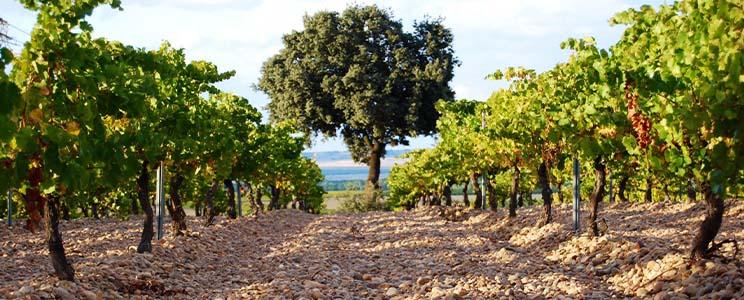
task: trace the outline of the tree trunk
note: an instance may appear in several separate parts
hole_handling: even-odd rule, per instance
[[[541,189],[541,195],[543,202],[543,212],[542,217],[539,223],[539,226],[543,226],[552,222],[552,192],[550,188],[549,183],[547,164],[543,161],[538,168],[538,179]]]
[[[205,204],[205,212],[204,214],[206,218],[205,221],[205,226],[209,226],[213,224],[216,216],[216,212],[214,206],[214,198],[218,189],[219,185],[217,180],[213,180],[209,188],[205,194],[204,202]]]
[[[28,178],[29,186],[26,191],[25,197],[24,197],[26,209],[29,216],[25,228],[35,233],[40,228],[41,214],[41,210],[44,209],[46,200],[41,194],[40,187],[43,177],[40,155],[34,155],[31,160],[36,162],[35,166],[28,170]]]
[[[185,212],[183,208],[181,199],[180,194],[180,188],[183,182],[184,178],[181,174],[176,174],[171,178],[169,187],[170,201],[168,206],[172,219],[172,228],[174,232],[177,236],[182,235],[187,228],[185,220]]]
[[[45,226],[47,237],[47,241],[49,253],[53,267],[57,276],[61,280],[74,281],[74,270],[66,257],[63,242],[58,228],[59,218],[59,212],[60,200],[58,195],[53,195],[47,202],[44,210]]]
[[[447,184],[446,184],[443,190],[443,194],[445,201],[445,205],[448,206],[452,206],[452,197],[451,184],[449,183]]]
[[[628,202],[628,200],[626,196],[626,190],[627,184],[629,180],[629,176],[625,175],[621,179],[618,186],[618,196],[621,202]]]
[[[271,185],[270,187],[271,191],[271,199],[269,205],[269,210],[277,210],[280,208],[279,201],[280,193],[279,189],[277,189],[275,185]]]
[[[590,209],[589,224],[592,236],[599,236],[600,234],[597,222],[597,218],[599,210],[599,205],[603,198],[605,193],[606,175],[606,167],[600,156],[597,156],[594,161],[595,177],[595,182],[594,189],[591,195],[590,200]]]
[[[470,178],[472,186],[473,191],[475,195],[475,200],[474,204],[475,208],[480,209],[482,209],[483,199],[480,185],[479,185],[477,180],[478,174],[474,173],[471,173]]]
[[[687,188],[687,193],[686,191],[687,196],[687,200],[688,202],[692,202],[696,201],[696,196],[697,192],[695,188],[694,182],[692,178],[690,178],[688,179]]]
[[[234,186],[231,179],[227,179],[222,182],[227,190],[228,202],[228,211],[227,211],[229,218],[234,219],[237,217],[236,201],[235,196],[235,191]]]
[[[646,183],[646,189],[644,197],[644,201],[647,203],[651,203],[653,200],[653,182],[651,178],[647,178]]]
[[[463,201],[465,206],[468,207],[470,206],[470,202],[468,198],[468,187],[469,181],[465,181],[463,188]]]
[[[486,190],[487,197],[488,201],[487,201],[491,211],[496,212],[498,209],[498,205],[496,195],[494,194],[494,190],[492,184],[492,183],[489,178],[485,177],[484,178],[484,179]]]
[[[367,188],[371,188],[374,192],[375,191],[380,189],[379,182],[380,169],[381,157],[385,150],[385,144],[377,141],[372,144],[369,154],[368,163],[369,170],[368,168]]]
[[[706,214],[704,220],[700,223],[697,234],[692,241],[690,259],[695,260],[709,257],[711,253],[715,250],[711,245],[721,226],[724,210],[723,192],[725,191],[725,187],[720,187],[718,193],[712,190],[710,182],[705,182],[699,185],[702,194],[706,205]]]
[[[564,197],[562,192],[562,188],[565,182],[563,178],[561,178],[560,181],[557,182],[557,191],[556,191],[558,198],[558,203],[562,204],[563,202],[564,204]]]
[[[153,209],[149,200],[149,180],[148,161],[144,161],[142,164],[142,168],[139,176],[137,180],[137,191],[138,199],[145,215],[141,237],[137,250],[137,253],[152,252],[152,247],[151,242],[154,235],[153,223],[154,217]]]
[[[516,211],[518,203],[516,202],[518,201],[517,197],[519,192],[519,188],[520,172],[519,168],[515,163],[511,189],[509,205],[509,214],[508,212],[509,217],[516,217]]]

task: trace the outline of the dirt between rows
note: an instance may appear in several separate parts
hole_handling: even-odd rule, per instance
[[[127,221],[84,219],[60,223],[68,256],[76,271],[76,282],[58,281],[53,275],[42,233],[32,234],[20,228],[0,227],[0,297],[11,299],[386,299],[596,299],[619,298],[681,299],[696,298],[719,299],[744,299],[744,264],[731,243],[724,246],[717,257],[690,265],[686,259],[690,241],[704,214],[704,206],[699,204],[678,204],[604,205],[600,216],[607,225],[607,234],[597,238],[571,232],[571,207],[557,204],[554,209],[555,222],[540,228],[534,226],[539,217],[541,207],[520,208],[516,218],[508,219],[503,208],[496,213],[458,208],[425,208],[407,212],[377,212],[360,214],[312,215],[293,210],[274,211],[255,218],[219,219],[216,225],[204,228],[200,219],[188,218],[188,236],[165,238],[154,243],[152,254],[136,254],[142,219],[138,215]],[[744,201],[729,204],[718,240],[729,238],[744,242]]]

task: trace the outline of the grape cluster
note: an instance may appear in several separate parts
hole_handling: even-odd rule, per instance
[[[635,137],[641,149],[647,149],[651,142],[650,133],[650,129],[651,125],[650,120],[641,113],[638,102],[638,95],[632,91],[632,85],[630,82],[626,82],[625,89],[625,97],[627,101],[628,114],[628,118],[631,122]]]

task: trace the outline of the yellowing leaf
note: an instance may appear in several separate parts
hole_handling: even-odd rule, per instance
[[[43,113],[41,109],[37,108],[36,108],[29,113],[29,117],[32,122],[34,123],[38,123],[42,120],[43,116]]]
[[[51,94],[51,90],[48,87],[44,86],[45,87],[41,87],[39,92],[41,92],[39,93],[44,96],[48,96]]]
[[[68,121],[65,126],[65,130],[70,134],[75,136],[79,135],[80,131],[80,127],[78,122],[74,121]]]

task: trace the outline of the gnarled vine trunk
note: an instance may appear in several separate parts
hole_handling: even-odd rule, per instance
[[[415,208],[415,201],[405,201],[407,202],[403,203],[404,206],[407,211],[411,210]]]
[[[148,168],[148,161],[143,161],[140,174],[136,181],[137,185],[137,194],[140,205],[145,214],[142,232],[140,242],[137,248],[137,253],[152,252],[152,246],[151,242],[154,235],[153,223],[154,217],[153,209],[149,200],[149,180],[150,180]]]
[[[257,216],[259,212],[258,210],[258,206],[256,202],[255,196],[253,193],[253,188],[252,184],[248,183],[247,182],[245,191],[254,216]]]
[[[518,208],[522,208],[524,205],[524,191],[522,191],[522,192],[518,194],[517,202],[517,206]]]
[[[650,203],[653,202],[653,182],[651,178],[647,178],[646,181],[646,189],[644,195],[644,200],[646,203]]]
[[[47,200],[44,211],[45,226],[47,237],[46,239],[50,257],[56,275],[60,280],[74,281],[74,270],[66,257],[63,242],[58,228],[59,222],[59,213],[60,199],[59,195],[54,195]]]
[[[481,189],[479,185],[477,180],[478,174],[474,173],[471,173],[470,178],[470,179],[472,186],[473,191],[475,195],[475,200],[474,204],[475,208],[480,209],[482,208],[483,200]]]
[[[670,202],[671,201],[671,197],[668,189],[668,185],[666,184],[665,183],[663,187],[664,199],[666,202]]]
[[[68,221],[70,220],[70,210],[66,202],[62,201],[61,200],[60,207],[62,214],[62,219]]]
[[[464,183],[463,190],[463,202],[466,207],[468,207],[470,206],[470,202],[468,196],[468,187],[469,181],[465,181]]]
[[[696,201],[697,192],[695,188],[694,180],[691,178],[688,179],[686,195],[687,195],[687,200],[688,202],[692,202]]]
[[[699,185],[701,192],[703,195],[706,207],[706,214],[704,220],[700,223],[696,237],[692,240],[690,258],[696,260],[709,257],[714,250],[711,245],[721,226],[725,207],[722,194],[725,189],[721,186],[718,192],[714,192],[710,182],[705,182]]]
[[[94,219],[99,220],[100,218],[99,212],[98,209],[98,204],[97,202],[93,202],[91,205],[91,213]]]
[[[132,215],[139,215],[139,207],[137,197],[136,199],[136,195],[134,198],[131,198],[130,211]]]
[[[269,210],[276,210],[280,209],[279,199],[280,197],[280,191],[275,185],[271,185],[270,188],[271,195],[271,199],[269,205]]]
[[[543,200],[543,215],[541,220],[538,225],[543,226],[552,222],[552,192],[550,188],[548,175],[547,164],[543,161],[538,168],[538,172],[539,182],[541,189],[541,196]]]
[[[618,198],[619,198],[621,202],[628,202],[628,200],[626,194],[626,190],[627,184],[629,180],[629,176],[625,175],[621,178],[621,179],[618,186]]]
[[[237,212],[235,194],[235,189],[231,179],[224,179],[223,183],[227,191],[228,201],[228,211],[227,211],[229,218],[233,219],[237,218]]]
[[[564,186],[565,181],[562,177],[557,183],[557,191],[556,191],[558,198],[558,202],[561,204],[565,203],[564,202],[564,198],[562,190],[563,184]]]
[[[257,215],[260,211],[261,213],[264,209],[264,204],[262,199],[263,193],[263,188],[260,186],[259,185],[256,189],[255,194],[256,195],[255,198],[256,203],[259,208],[259,209],[256,213]]]
[[[33,156],[31,160],[36,162],[33,167],[28,170],[28,179],[29,185],[24,196],[26,210],[29,216],[29,217],[24,228],[35,233],[40,227],[40,222],[42,218],[41,214],[41,210],[44,209],[46,199],[41,195],[40,184],[42,182],[43,176],[41,160],[40,156],[38,154]]]
[[[203,206],[204,204],[202,200],[194,200],[194,209],[195,215],[196,217],[200,217],[203,216],[205,210]]]
[[[491,211],[496,212],[498,209],[498,202],[495,193],[494,195],[494,191],[491,180],[487,177],[484,177],[484,180],[486,189],[486,193],[488,201],[487,201]]]
[[[205,226],[209,226],[213,224],[216,216],[216,211],[214,207],[214,198],[218,189],[219,185],[217,180],[213,180],[209,188],[205,194],[204,200],[205,208],[204,217],[205,215]]]
[[[445,201],[445,205],[448,206],[452,206],[452,198],[451,183],[449,183],[445,185],[443,189],[443,196]]]
[[[509,208],[509,214],[508,212],[509,217],[516,217],[516,211],[518,203],[517,202],[517,198],[519,191],[519,186],[520,170],[518,166],[514,164],[514,170],[510,195]]]
[[[590,210],[589,223],[590,231],[593,236],[599,236],[600,234],[597,221],[599,210],[599,205],[603,199],[605,193],[606,175],[606,168],[605,164],[602,160],[601,156],[597,156],[594,161],[593,165],[595,170],[595,182],[593,191],[590,198]]]
[[[168,206],[172,219],[172,229],[176,235],[183,235],[185,230],[187,230],[185,219],[185,211],[184,211],[180,195],[180,189],[182,185],[184,178],[181,174],[175,174],[170,181],[170,187],[169,191],[170,197],[170,201]]]

